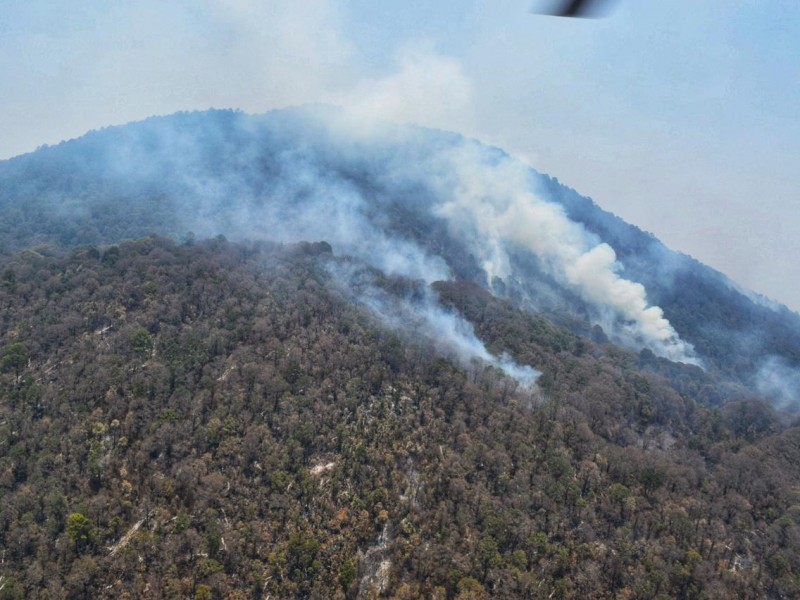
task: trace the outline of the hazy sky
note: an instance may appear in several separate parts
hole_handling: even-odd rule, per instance
[[[457,130],[503,148],[679,249],[721,270],[744,285],[800,310],[800,1],[785,0],[617,0],[608,18],[595,20],[560,19],[532,14],[529,9],[547,4],[536,0],[290,0],[174,0],[168,3],[151,0],[0,0],[0,158],[5,158],[97,128],[179,110],[233,106],[253,113],[293,104],[322,101],[349,105],[366,114]]]

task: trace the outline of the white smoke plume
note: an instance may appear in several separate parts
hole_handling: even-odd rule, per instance
[[[659,307],[648,305],[644,285],[621,278],[614,249],[590,235],[581,225],[570,220],[561,206],[548,201],[534,191],[530,171],[509,156],[487,155],[486,150],[475,144],[466,144],[458,148],[441,154],[436,170],[439,192],[446,199],[436,210],[448,220],[455,234],[469,236],[489,277],[507,278],[512,275],[507,249],[510,244],[517,244],[533,252],[553,276],[575,289],[584,300],[602,309],[609,309],[623,321],[621,334],[633,341],[639,341],[660,355],[673,360],[698,364],[691,345],[682,341]]]
[[[456,353],[462,363],[468,364],[472,359],[476,358],[503,371],[526,387],[531,387],[539,376],[539,372],[527,365],[519,365],[505,353],[499,357],[490,354],[481,341],[476,337],[472,325],[461,317],[451,312],[446,311],[440,306],[432,301],[427,301],[423,306],[422,310],[416,309],[415,313],[420,317],[427,329],[435,338],[440,340]]]
[[[428,288],[422,297],[413,299],[388,295],[370,282],[363,272],[358,270],[350,271],[330,262],[327,270],[351,293],[362,303],[380,317],[383,323],[402,334],[427,339],[440,352],[453,358],[464,367],[470,367],[474,360],[499,369],[526,388],[532,388],[541,373],[529,366],[516,363],[508,354],[504,353],[498,357],[490,353],[482,342],[475,334],[473,326],[461,316],[443,308]],[[354,279],[361,279],[360,285],[354,285]]]

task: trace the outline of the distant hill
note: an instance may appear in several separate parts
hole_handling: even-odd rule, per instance
[[[800,316],[741,290],[723,275],[662,245],[657,239],[605,211],[556,180],[527,169],[502,152],[455,134],[418,128],[367,123],[327,106],[276,111],[257,116],[231,111],[181,113],[88,133],[82,137],[0,163],[0,245],[5,253],[39,245],[100,246],[157,233],[181,240],[225,234],[229,239],[327,240],[338,254],[350,254],[387,273],[426,281],[466,279],[580,334],[594,333],[636,350],[646,349],[673,361],[703,365],[711,373],[743,385],[782,408],[797,411],[800,376]]]

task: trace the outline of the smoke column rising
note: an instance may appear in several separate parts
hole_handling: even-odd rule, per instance
[[[513,274],[506,249],[509,244],[518,244],[534,253],[553,276],[575,289],[582,298],[591,304],[611,309],[622,319],[624,332],[634,340],[639,339],[660,355],[670,359],[697,364],[691,345],[681,340],[658,306],[648,306],[644,285],[621,278],[615,252],[608,244],[600,242],[580,225],[568,219],[561,206],[547,201],[534,192],[530,174],[523,164],[509,157],[487,157],[486,150],[474,144],[466,144],[442,156],[435,179],[439,181],[440,194],[447,198],[437,209],[449,222],[457,235],[472,235],[475,249],[483,259],[483,265],[489,277],[506,278]]]
[[[420,335],[432,343],[442,353],[453,356],[462,366],[467,367],[475,360],[499,369],[526,388],[532,388],[541,373],[527,365],[520,365],[505,353],[498,357],[490,353],[475,334],[473,326],[461,316],[443,308],[430,290],[426,289],[422,298],[413,299],[390,296],[371,283],[362,271],[348,271],[337,265],[328,264],[329,272],[360,302],[371,309],[387,325],[403,335]],[[361,279],[361,285],[354,285],[354,279]]]

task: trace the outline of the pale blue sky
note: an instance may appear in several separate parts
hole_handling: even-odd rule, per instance
[[[569,21],[530,14],[536,0],[391,1],[359,0],[177,0],[169,3],[152,0],[0,0],[0,158],[5,158],[103,126],[181,110],[231,106],[254,112],[303,102],[330,101],[348,104],[376,115],[461,131],[502,147],[594,199],[603,206],[722,271],[744,285],[800,310],[800,4],[794,0],[617,0],[609,19]]]

